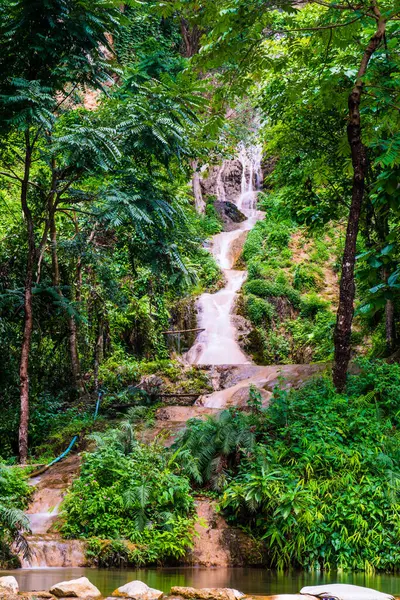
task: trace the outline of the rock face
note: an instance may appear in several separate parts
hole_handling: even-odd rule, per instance
[[[50,589],[50,593],[59,598],[71,597],[85,599],[96,599],[101,597],[101,593],[85,576],[78,579],[62,582],[55,585]]]
[[[218,191],[218,182],[220,181],[223,187],[225,198],[218,197],[218,199],[232,202],[241,194],[241,187],[243,167],[239,159],[233,160],[225,160],[221,166],[213,166],[208,169],[206,177],[199,179],[203,195],[207,195],[222,196]]]
[[[31,555],[29,559],[21,558],[21,564],[23,568],[42,567],[70,567],[85,566],[87,562],[85,555],[85,542],[80,540],[62,540],[55,536],[48,534],[44,536],[29,538],[29,543],[31,551]]]
[[[323,598],[339,600],[393,600],[394,596],[368,588],[346,584],[327,584],[325,585],[303,587],[300,591],[301,594],[307,594]]]
[[[200,521],[194,526],[198,535],[194,541],[194,546],[185,558],[185,563],[190,565],[219,567],[253,565],[260,565],[264,563],[263,549],[262,544],[256,542],[238,528],[229,527],[225,520],[215,509],[215,503],[206,498],[196,500],[196,512]]]
[[[5,594],[18,594],[19,588],[17,580],[12,576],[3,576],[5,577],[0,577],[0,595]]]
[[[149,587],[144,583],[138,580],[135,580],[124,585],[118,588],[113,592],[112,597],[123,598],[128,598],[132,600],[159,600],[163,596],[163,592]]]
[[[206,588],[198,589],[190,587],[185,587],[175,586],[171,588],[170,594],[174,596],[179,596],[189,600],[239,600],[245,596],[244,594],[237,590],[229,588]]]

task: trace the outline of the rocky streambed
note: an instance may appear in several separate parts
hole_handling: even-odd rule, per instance
[[[168,594],[151,587],[139,580],[133,580],[117,588],[105,600],[116,600],[122,598],[130,600],[253,600],[252,597],[232,588],[199,588],[179,586],[172,586]],[[53,600],[71,598],[75,598],[79,600],[104,600],[100,591],[87,577],[63,581],[55,584],[47,591],[32,591],[28,592],[20,591],[17,580],[12,576],[0,577],[0,598],[6,600],[37,600],[44,599]],[[346,584],[327,584],[318,586],[310,586],[302,588],[298,594],[283,594],[271,596],[256,596],[260,600],[370,600],[394,600],[394,596],[369,588]]]

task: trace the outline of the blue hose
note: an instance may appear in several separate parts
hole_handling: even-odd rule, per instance
[[[71,441],[68,447],[65,451],[52,461],[44,467],[34,474],[30,476],[35,476],[41,473],[46,470],[53,465],[61,460],[66,456],[67,456],[75,444],[78,439],[78,435],[75,435]],[[103,392],[99,392],[94,414],[94,421],[97,418],[99,411],[102,396]]]
[[[97,418],[100,406],[100,404],[103,393],[101,390],[98,395],[97,403],[96,404],[94,415],[94,421]]]
[[[76,436],[74,436],[70,444],[66,450],[60,455],[48,464],[46,467],[47,468],[58,462],[66,456],[70,451],[76,442],[78,438],[77,434]]]

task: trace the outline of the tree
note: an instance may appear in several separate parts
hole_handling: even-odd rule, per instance
[[[29,359],[33,324],[32,301],[32,288],[35,269],[39,269],[59,194],[66,191],[71,183],[61,184],[66,175],[54,165],[53,176],[48,190],[42,199],[46,205],[47,217],[43,229],[40,233],[31,199],[32,191],[38,186],[31,179],[36,153],[40,152],[42,143],[48,143],[57,115],[76,89],[87,86],[100,87],[109,79],[105,50],[109,46],[106,33],[113,33],[118,22],[119,10],[116,2],[101,1],[76,3],[72,0],[41,1],[12,0],[2,3],[0,33],[0,65],[2,76],[0,91],[0,124],[3,135],[11,131],[18,132],[18,144],[15,150],[9,146],[11,153],[3,163],[4,170],[2,175],[16,181],[20,188],[20,202],[25,221],[27,241],[26,268],[24,299],[24,327],[19,374],[21,410],[19,440],[20,462],[26,462],[28,451],[29,396]]]

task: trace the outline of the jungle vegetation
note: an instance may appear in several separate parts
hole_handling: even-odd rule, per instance
[[[12,544],[26,552],[24,533],[30,527],[23,513],[31,494],[26,482],[30,462],[52,460],[77,433],[84,453],[82,470],[66,497],[60,532],[66,537],[89,539],[88,554],[97,565],[151,564],[180,559],[193,544],[194,496],[201,491],[215,498],[225,516],[265,544],[267,566],[398,571],[399,373],[399,302],[400,20],[399,0],[329,1],[254,0],[117,2],[110,0],[3,0],[0,4],[0,516],[0,562],[9,563]],[[164,333],[177,325],[201,291],[218,289],[222,273],[203,244],[223,227],[212,197],[202,198],[199,180],[202,168],[234,157],[238,142],[256,138],[263,146],[264,187],[258,202],[266,217],[249,233],[238,265],[249,270],[237,310],[252,325],[245,347],[257,364],[327,362],[327,373],[296,391],[277,389],[269,407],[265,409],[254,389],[244,409],[232,409],[205,421],[192,421],[171,449],[138,441],[137,428],[153,425],[157,394],[136,395],[135,386],[145,376],[163,373],[176,391],[204,391],[209,383],[197,370],[184,375]],[[114,406],[136,402],[136,408],[121,423]],[[339,278],[339,294],[327,294],[327,271]],[[105,413],[92,417],[97,398],[103,397]]]

